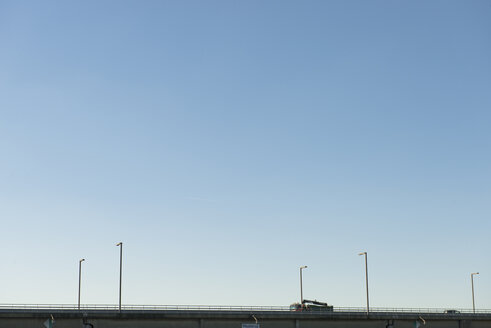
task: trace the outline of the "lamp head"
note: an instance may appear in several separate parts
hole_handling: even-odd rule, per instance
[[[79,263],[80,261],[80,263],[86,260],[83,258],[81,259],[80,259]]]
[[[359,256],[363,255],[367,255],[367,252],[361,252],[358,254]]]
[[[301,266],[300,269],[304,269],[308,267],[309,266],[304,265],[306,266]]]
[[[120,246],[124,243],[120,242],[116,244],[116,246]]]

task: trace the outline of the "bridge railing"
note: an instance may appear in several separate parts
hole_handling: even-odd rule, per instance
[[[147,312],[156,311],[221,311],[274,312],[291,312],[289,306],[248,306],[206,305],[122,305],[122,311],[143,311]],[[450,314],[491,314],[491,309],[476,309],[474,312],[472,309],[450,308],[404,308],[382,307],[371,307],[369,313],[422,313],[441,314],[445,313]],[[23,310],[27,311],[38,310],[64,310],[69,311],[78,310],[78,305],[72,304],[0,304],[0,311],[13,310]],[[81,304],[80,310],[91,311],[89,310],[110,311],[119,311],[118,305],[108,304]],[[333,311],[339,313],[366,313],[366,308],[362,307],[334,307]],[[313,311],[309,313],[319,313],[319,311]]]

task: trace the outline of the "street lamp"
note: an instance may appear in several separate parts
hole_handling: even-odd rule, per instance
[[[119,292],[119,310],[121,313],[121,296],[122,278],[122,255],[123,243],[121,242],[120,242],[115,245],[120,247],[120,275]]]
[[[301,304],[303,304],[303,294],[302,277],[302,270],[308,267],[306,266],[301,266],[300,269],[300,286],[301,300]]]
[[[368,279],[368,273],[367,256],[367,252],[362,252],[358,254],[359,256],[364,255],[365,257],[365,262],[366,280],[366,288],[367,306],[367,316],[369,313],[369,296]]]
[[[80,259],[79,262],[79,280],[78,297],[78,310],[80,310],[80,302],[81,286],[81,266],[83,261],[85,261],[85,259]]]
[[[474,290],[473,277],[474,275],[478,275],[480,273],[478,272],[474,272],[476,273],[471,273],[471,279],[472,293],[472,297],[473,311],[475,314],[475,307],[474,294]]]

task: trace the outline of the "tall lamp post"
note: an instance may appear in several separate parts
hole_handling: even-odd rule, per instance
[[[78,297],[78,310],[80,310],[80,302],[81,286],[81,270],[82,262],[86,260],[84,259],[80,259],[79,262],[79,280]]]
[[[302,270],[308,267],[306,266],[301,266],[300,269],[300,286],[301,300],[301,304],[303,304],[303,291],[302,274]]]
[[[473,277],[474,275],[478,275],[480,273],[478,272],[474,272],[476,273],[471,273],[471,279],[472,295],[473,312],[474,314],[475,312],[475,305],[474,294],[474,290]]]
[[[367,307],[367,316],[369,313],[369,295],[368,278],[368,273],[367,256],[367,252],[362,252],[358,254],[359,256],[364,255],[365,259],[365,264],[366,282],[366,289]]]
[[[119,310],[121,313],[121,296],[122,278],[122,255],[123,243],[121,242],[120,242],[115,245],[120,247],[120,272],[119,289]]]

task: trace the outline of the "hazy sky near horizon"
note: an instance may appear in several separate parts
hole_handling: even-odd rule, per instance
[[[83,257],[82,303],[118,303],[119,241],[124,241],[123,304],[289,305],[299,299],[299,266],[304,265],[304,297],[325,301],[336,306],[365,306],[364,262],[357,252],[368,250],[371,306],[472,308],[470,272],[482,272],[475,278],[476,308],[491,308],[491,128],[491,3],[487,1],[4,1],[0,0],[0,209],[3,234],[0,240],[0,303],[77,303],[78,261]]]

